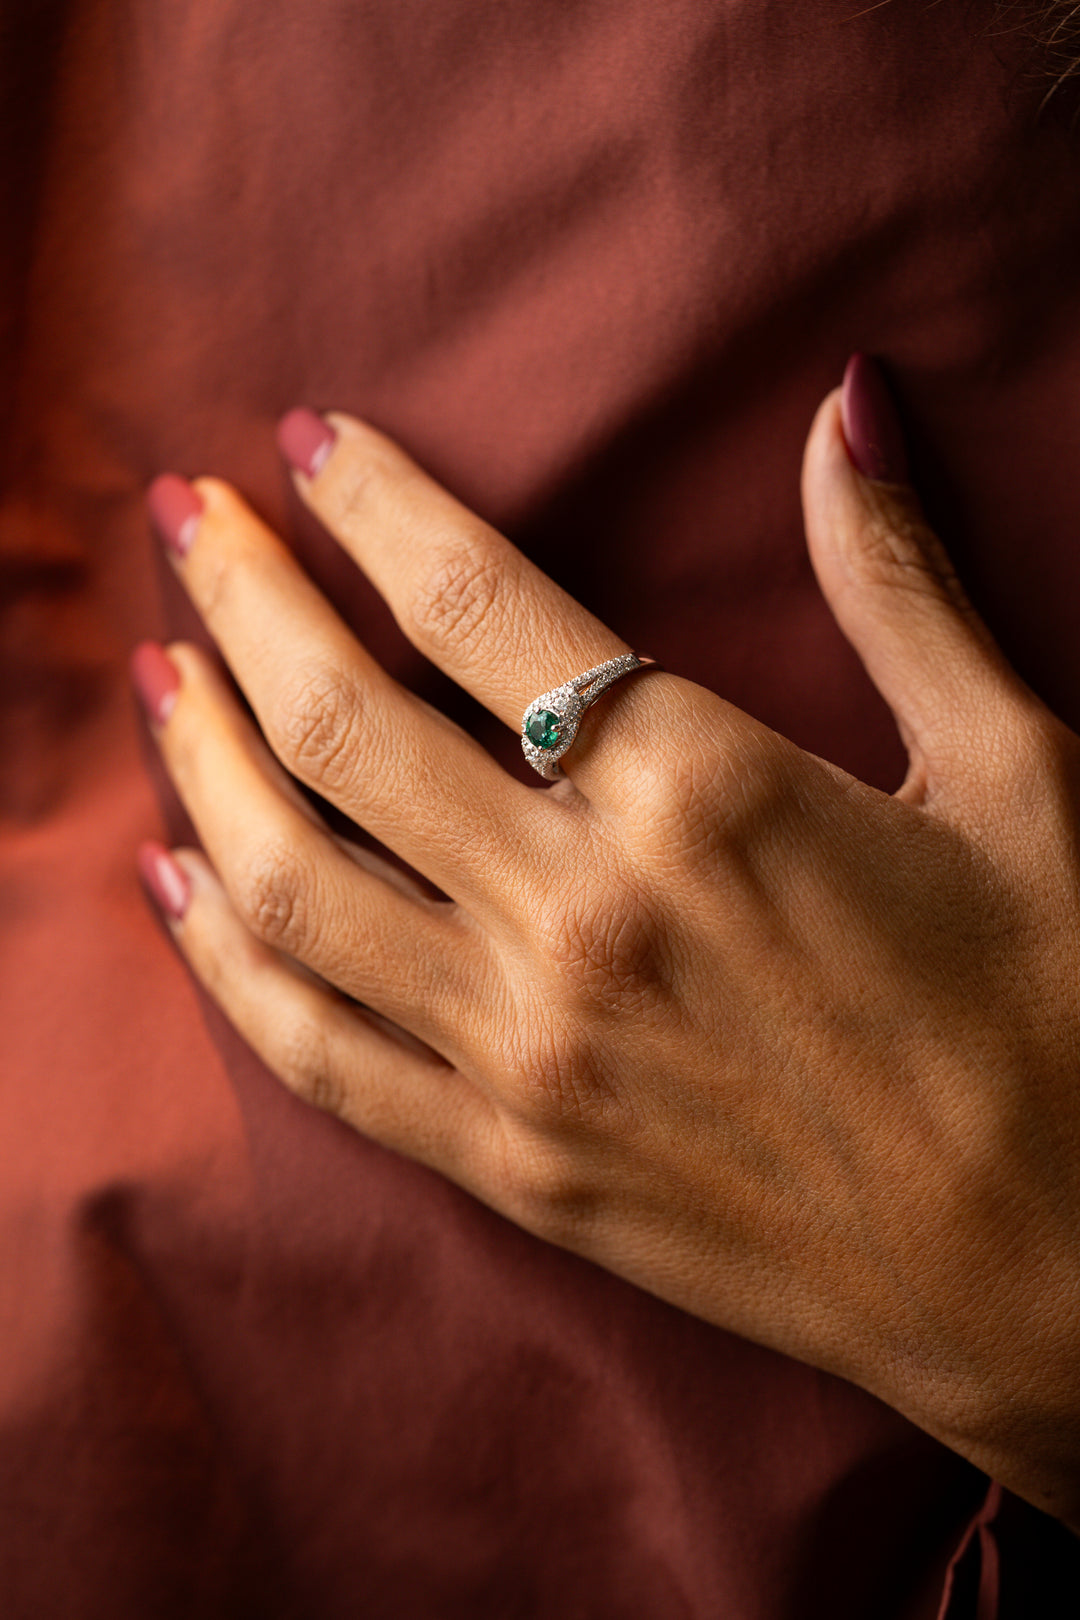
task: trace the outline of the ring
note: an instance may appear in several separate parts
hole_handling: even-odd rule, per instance
[[[581,716],[613,682],[639,669],[658,666],[656,660],[630,653],[608,661],[577,676],[557,688],[542,694],[529,704],[523,716],[521,737],[523,752],[530,765],[549,782],[560,779],[564,774],[557,762],[574,742]]]

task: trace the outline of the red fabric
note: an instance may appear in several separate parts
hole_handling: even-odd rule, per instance
[[[137,889],[132,852],[140,836],[184,832],[130,701],[123,661],[136,639],[192,632],[193,619],[147,532],[141,490],[163,468],[228,476],[278,525],[388,667],[471,725],[516,770],[517,744],[404,647],[381,605],[294,504],[271,437],[274,418],[296,402],[351,410],[380,424],[643,650],[873,782],[895,786],[902,760],[891,722],[818,596],[805,559],[796,480],[812,410],[857,346],[886,357],[904,403],[917,476],[975,595],[1021,670],[1072,724],[1080,723],[1074,616],[1080,586],[1078,158],[1061,117],[1040,120],[1010,42],[975,38],[985,8],[779,0],[319,0],[50,0],[0,18],[0,374],[5,378],[0,564],[3,569],[0,1188],[0,1588],[7,1616],[128,1617],[695,1617],[931,1620],[943,1607],[946,1571],[987,1486],[975,1472],[860,1391],[716,1331],[519,1232],[457,1191],[295,1102],[265,1073],[192,985]],[[1076,1587],[1077,1543],[1019,1503],[984,1529],[1001,1561],[1000,1595],[991,1593],[989,1539],[969,1587],[954,1574],[948,1620],[1019,1616],[1048,1544]]]

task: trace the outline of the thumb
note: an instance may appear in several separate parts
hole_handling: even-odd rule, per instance
[[[881,372],[871,359],[857,353],[848,363],[842,389],[834,390],[820,406],[809,435],[803,463],[802,492],[808,544],[815,575],[833,613],[895,717],[912,763],[902,794],[921,799],[952,760],[986,755],[989,727],[1000,739],[1003,705],[1022,697],[1035,701],[1012,670],[968,598],[941,543],[928,526],[910,484],[901,428]]]

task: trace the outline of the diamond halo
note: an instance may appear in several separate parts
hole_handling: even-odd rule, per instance
[[[614,682],[635,670],[655,664],[654,660],[631,653],[606,662],[535,698],[528,706],[522,719],[521,740],[524,754],[530,765],[549,782],[560,779],[564,774],[558,762],[571,746],[576,736],[580,720],[586,709]]]

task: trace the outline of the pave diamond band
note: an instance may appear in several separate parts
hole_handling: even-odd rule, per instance
[[[636,670],[657,665],[655,660],[629,653],[608,661],[573,678],[559,687],[542,694],[530,703],[523,716],[521,737],[523,752],[530,765],[548,781],[558,780],[564,774],[558,762],[574,741],[581,717],[589,706],[613,683]]]

